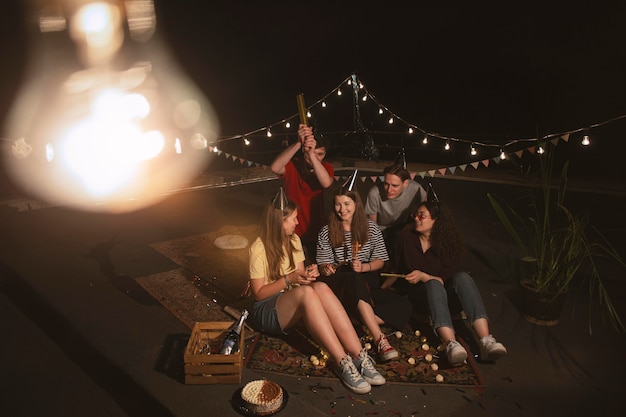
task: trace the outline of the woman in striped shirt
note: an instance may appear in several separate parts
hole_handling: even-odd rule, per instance
[[[329,222],[318,233],[316,261],[320,268],[321,275],[318,279],[327,283],[342,302],[359,334],[363,334],[363,326],[367,327],[377,346],[380,358],[385,361],[397,358],[399,354],[389,343],[379,325],[386,323],[402,330],[411,314],[411,304],[404,298],[390,291],[381,290],[376,284],[379,279],[378,271],[382,269],[389,258],[382,233],[377,224],[366,217],[362,201],[352,182],[352,187],[345,184],[334,193],[334,212],[329,217]]]

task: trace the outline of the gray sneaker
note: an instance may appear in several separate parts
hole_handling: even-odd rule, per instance
[[[353,361],[356,368],[361,374],[364,379],[371,385],[377,386],[384,385],[386,382],[385,378],[376,370],[374,360],[370,357],[364,348],[360,353],[358,357]]]
[[[462,365],[465,361],[467,357],[467,353],[463,346],[459,342],[455,340],[450,340],[446,346],[446,352],[447,358],[449,362],[452,366],[457,366]]]
[[[342,383],[350,390],[358,394],[365,394],[371,392],[371,386],[363,377],[354,365],[351,356],[347,355],[340,363],[337,373]]]
[[[507,351],[503,344],[496,341],[492,335],[488,335],[480,339],[480,361],[487,361],[491,362],[501,358],[507,355]]]

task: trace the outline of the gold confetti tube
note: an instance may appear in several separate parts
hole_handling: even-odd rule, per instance
[[[302,93],[297,95],[297,103],[300,121],[301,125],[302,124],[308,125],[308,121],[307,116],[306,107],[303,94]]]

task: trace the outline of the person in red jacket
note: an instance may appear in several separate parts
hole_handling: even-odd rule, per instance
[[[318,233],[322,226],[326,223],[323,196],[323,191],[332,185],[334,181],[334,167],[329,163],[324,161],[328,147],[328,142],[323,138],[314,136],[312,128],[300,123],[298,130],[298,141],[290,145],[277,156],[271,165],[271,171],[284,180],[284,188],[287,198],[295,203],[298,208],[298,224],[295,231],[302,241],[307,257],[314,260],[315,256],[314,252]],[[302,157],[295,156],[302,149]]]

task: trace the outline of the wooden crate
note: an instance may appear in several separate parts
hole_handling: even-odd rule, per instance
[[[242,374],[244,350],[244,327],[241,334],[239,351],[229,355],[225,355],[213,352],[218,351],[227,332],[234,322],[196,322],[186,348],[184,355],[185,384],[233,384],[240,383]],[[210,354],[202,353],[207,341],[213,345]]]

